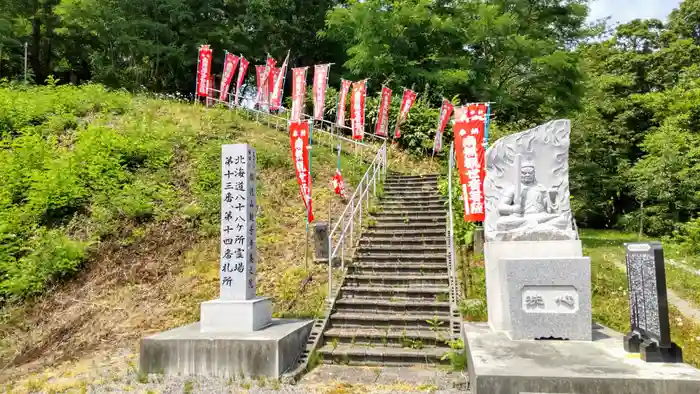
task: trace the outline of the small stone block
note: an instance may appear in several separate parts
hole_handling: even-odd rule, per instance
[[[270,324],[272,319],[272,299],[268,297],[257,297],[249,300],[214,300],[203,302],[200,309],[201,324],[200,327],[203,332],[250,332],[259,330]]]

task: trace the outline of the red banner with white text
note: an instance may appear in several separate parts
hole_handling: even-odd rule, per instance
[[[455,110],[455,122],[453,128],[454,138],[456,149],[456,155],[464,206],[464,221],[484,221],[485,217],[483,186],[485,175],[485,161],[484,134],[486,115],[486,104],[472,104]]]
[[[282,98],[284,91],[284,81],[286,77],[286,73],[289,55],[288,53],[281,67],[282,68],[277,69],[276,74],[272,81],[269,83],[273,84],[273,88],[271,90],[271,98],[270,109],[279,109],[282,104]]]
[[[256,99],[257,104],[265,105],[269,105],[269,91],[268,87],[269,75],[271,71],[276,65],[276,61],[272,58],[268,56],[266,63],[263,67],[260,74],[258,78],[259,85],[258,86],[258,93]]]
[[[341,88],[338,103],[336,124],[339,126],[345,126],[345,117],[346,103],[347,95],[351,85],[351,81],[341,79]]]
[[[378,112],[378,118],[375,130],[375,134],[381,136],[388,136],[389,112],[392,90],[386,87],[383,87],[381,93],[381,99],[380,106]]]
[[[249,63],[245,58],[241,56],[239,62],[240,65],[239,68],[236,84],[235,96],[235,100],[234,104],[237,105],[239,104],[239,96],[240,90],[242,86]]]
[[[293,122],[300,121],[303,111],[305,92],[306,94],[306,77],[307,67],[300,68],[293,68],[292,103],[291,116],[290,120]]]
[[[257,91],[255,104],[259,104],[265,95],[266,94],[262,94],[267,91],[265,85],[266,85],[263,81],[266,65],[255,65],[256,73]]]
[[[355,82],[352,84],[351,107],[351,117],[352,133],[353,139],[362,140],[364,136],[365,118],[366,79],[362,81]]]
[[[197,77],[197,95],[201,97],[206,97],[209,95],[208,84],[211,71],[212,55],[212,51],[208,45],[202,45],[199,50],[199,55]]]
[[[330,64],[326,64],[324,65],[316,65],[314,68],[313,91],[313,106],[314,104],[313,115],[314,119],[319,120],[323,120],[324,115],[325,99],[328,75],[330,66]]]
[[[239,61],[239,57],[230,53],[226,53],[225,57],[221,83],[220,88],[219,101],[227,101],[227,99],[229,88]]]
[[[310,129],[308,121],[295,121],[289,123],[289,128],[292,156],[295,168],[297,180],[300,188],[300,194],[307,210],[307,217],[308,223],[312,222],[314,218],[312,210],[311,183],[311,176],[309,166],[310,162],[308,146],[309,144],[309,135]]]
[[[440,113],[438,120],[438,127],[436,131],[435,141],[434,139],[433,153],[441,152],[442,146],[443,136],[444,130],[449,120],[454,108],[452,104],[448,100],[444,99],[443,100]]]
[[[409,89],[405,89],[403,95],[402,102],[398,116],[395,129],[395,133],[394,138],[396,139],[400,138],[401,134],[400,128],[404,121],[405,121],[408,114],[417,97],[416,93]]]
[[[281,101],[281,95],[278,95],[279,89],[276,90],[276,85],[275,85],[277,77],[281,75],[281,68],[271,67],[268,79],[269,103],[269,109],[276,109],[280,107]]]

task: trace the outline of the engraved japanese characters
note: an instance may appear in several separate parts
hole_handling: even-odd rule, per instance
[[[569,196],[568,169],[568,155],[570,132],[570,120],[556,120],[529,130],[501,138],[486,151],[486,177],[484,183],[484,189],[486,206],[485,233],[487,241],[508,241],[567,240],[577,238],[573,226]]]

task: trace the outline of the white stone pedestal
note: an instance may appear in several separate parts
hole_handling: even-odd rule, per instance
[[[485,271],[487,295],[488,317],[488,322],[491,328],[496,331],[511,331],[510,319],[509,300],[504,260],[516,258],[569,258],[582,257],[582,245],[580,240],[544,240],[542,241],[486,241],[485,246]]]
[[[208,301],[201,303],[200,314],[200,328],[201,332],[225,332],[232,333],[257,331],[269,325],[272,320],[272,299],[268,297],[256,297],[248,300],[223,300],[219,299]]]

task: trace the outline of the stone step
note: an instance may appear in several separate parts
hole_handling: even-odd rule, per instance
[[[444,198],[440,195],[436,194],[431,196],[413,195],[390,196],[386,196],[382,202],[382,204],[389,203],[401,203],[399,202],[408,203],[444,203]]]
[[[378,228],[374,229],[371,227],[366,230],[362,235],[363,237],[371,237],[377,235],[383,236],[388,235],[392,235],[398,237],[403,237],[407,236],[414,237],[432,237],[439,236],[446,237],[446,228],[439,226],[432,226],[432,227],[423,229],[419,231],[406,227],[401,227],[389,229],[383,228]]]
[[[408,218],[390,217],[374,217],[375,224],[392,225],[396,226],[403,225],[401,226],[412,225],[417,226],[430,225],[434,225],[438,224],[442,226],[446,226],[447,218],[443,216],[444,217],[436,217],[432,218],[428,217],[422,218],[416,218],[412,219]]]
[[[397,190],[393,189],[384,191],[384,198],[388,199],[391,198],[400,198],[402,199],[406,197],[436,197],[438,198],[442,196],[437,189],[429,189],[425,189],[405,190]]]
[[[386,199],[381,201],[380,205],[383,210],[391,210],[414,209],[426,208],[429,209],[440,209],[445,210],[446,206],[445,202],[440,199],[432,199],[432,201],[419,201],[419,203],[415,201],[406,202],[401,199],[392,199],[390,200]]]
[[[413,175],[393,173],[389,173],[387,176],[387,180],[395,180],[399,181],[408,180],[433,180],[437,181],[439,174],[435,174]]]
[[[382,252],[378,251],[368,252],[358,252],[353,260],[365,262],[369,261],[402,262],[433,262],[438,263],[446,261],[446,251],[442,253],[429,252],[419,253],[421,252],[407,253],[403,253],[399,250],[390,251]]]
[[[355,313],[333,312],[330,317],[330,326],[333,328],[382,328],[397,331],[412,329],[429,329],[438,330],[449,329],[450,323],[450,316],[446,314],[429,314],[423,315],[414,313],[398,314]]]
[[[345,276],[344,286],[350,287],[355,286],[361,287],[368,286],[377,286],[388,287],[400,285],[405,286],[414,286],[429,287],[434,286],[441,287],[445,287],[449,286],[449,277],[446,275],[386,275],[356,274],[352,273]]]
[[[401,215],[397,214],[388,214],[380,212],[372,216],[375,220],[383,222],[397,222],[401,223],[410,222],[445,222],[447,218],[445,213],[443,212],[440,214],[431,214],[420,212],[421,213],[405,214]]]
[[[437,314],[450,314],[450,304],[445,298],[445,301],[418,301],[409,299],[405,300],[389,299],[385,299],[341,298],[336,301],[335,306],[337,311],[356,313],[400,313]]]
[[[419,300],[446,300],[445,295],[449,295],[449,287],[435,287],[397,286],[344,286],[341,287],[342,297],[346,299],[353,298],[396,300],[398,301]]]
[[[368,274],[372,273],[385,275],[399,273],[403,274],[418,275],[424,274],[429,275],[448,273],[448,267],[446,262],[436,263],[384,263],[362,262],[355,262],[348,266],[348,272],[358,274]]]
[[[438,246],[442,248],[447,248],[447,241],[445,236],[438,236],[418,237],[411,234],[406,234],[403,236],[394,236],[390,233],[384,235],[375,234],[373,235],[364,235],[360,241],[360,248],[367,246],[383,246],[396,247],[398,244],[404,247],[409,246]]]
[[[363,243],[361,240],[358,250],[359,253],[375,253],[387,251],[397,251],[397,244],[400,251],[405,252],[432,253],[437,253],[446,252],[447,248],[446,244],[439,245],[431,244],[409,244],[401,242],[395,244],[391,244]],[[443,244],[445,241],[443,238]]]
[[[449,360],[440,360],[449,350],[444,348],[432,347],[420,349],[408,349],[389,347],[353,346],[353,345],[329,343],[320,348],[318,352],[322,357],[324,363],[332,363],[352,365],[403,366],[412,366],[417,364],[444,365],[449,364]]]
[[[324,334],[324,343],[352,344],[361,346],[418,349],[433,347],[449,348],[448,342],[451,336],[449,330],[414,329],[394,330],[385,330],[373,328],[341,329],[343,328],[330,328]]]
[[[412,209],[408,209],[398,210],[382,210],[375,214],[376,217],[393,217],[402,218],[406,216],[412,217],[413,216],[442,217],[445,217],[447,213],[445,209],[442,208],[438,209],[430,209],[424,210]]]
[[[391,223],[383,223],[378,222],[374,224],[369,227],[370,231],[374,229],[378,229],[381,231],[387,231],[406,230],[411,231],[415,234],[425,234],[424,230],[436,230],[441,229],[444,235],[446,231],[446,225],[443,220],[443,223],[417,223],[415,222],[411,223],[410,221],[407,223]]]

